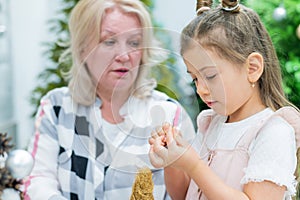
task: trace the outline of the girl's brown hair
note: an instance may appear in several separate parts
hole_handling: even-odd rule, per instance
[[[260,53],[263,57],[264,61],[264,71],[258,82],[260,90],[260,97],[265,105],[275,110],[288,105],[295,107],[286,99],[283,89],[280,65],[273,44],[267,31],[256,12],[251,9],[239,4],[239,0],[223,0],[220,6],[209,10],[196,18],[183,29],[181,40],[181,54],[183,54],[190,46],[192,40],[194,40],[203,47],[214,51],[222,58],[229,60],[233,63],[238,64],[243,64],[251,53],[256,52]]]

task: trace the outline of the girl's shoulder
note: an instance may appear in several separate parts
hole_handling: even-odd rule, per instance
[[[297,148],[300,146],[300,113],[295,109],[289,106],[280,108],[279,110],[270,113],[249,129],[249,132],[252,132],[255,137],[257,142],[262,141],[262,142],[271,140],[274,145],[277,140],[278,144],[282,143],[286,140],[292,140],[296,142]]]
[[[202,133],[205,133],[212,121],[216,122],[216,121],[220,120],[224,120],[223,118],[225,117],[221,116],[211,109],[209,109],[201,111],[197,117],[197,123],[198,131]]]
[[[294,108],[290,106],[286,106],[284,107],[283,107],[278,110],[271,116],[275,118],[275,119],[269,121],[268,123],[271,124],[279,124],[274,122],[278,117],[282,119],[282,126],[289,126],[293,128],[294,129],[297,147],[297,148],[300,147],[300,113]]]

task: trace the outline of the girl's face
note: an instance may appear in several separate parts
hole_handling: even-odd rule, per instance
[[[206,50],[199,46],[197,46],[187,50],[183,55],[184,60],[187,67],[187,71],[191,76],[196,86],[198,95],[206,104],[216,112],[222,115],[229,116],[229,121],[237,121],[242,119],[248,117],[252,106],[258,103],[253,98],[253,89],[248,81],[246,65],[241,66],[237,66],[220,57],[212,51]]]
[[[91,52],[86,61],[90,72],[94,80],[98,82],[98,87],[113,90],[123,89],[128,90],[132,87],[137,77],[139,67],[142,57],[142,52],[141,48],[142,44],[142,29],[139,19],[136,15],[125,13],[117,8],[107,10],[102,20],[99,45]]]

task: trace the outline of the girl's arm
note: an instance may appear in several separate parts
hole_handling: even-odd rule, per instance
[[[190,161],[190,164],[194,167],[184,166],[183,165],[183,169],[187,170],[187,174],[192,178],[202,191],[208,199],[213,200],[220,200],[218,199],[230,200],[234,199],[241,200],[282,200],[284,196],[286,189],[284,186],[280,186],[272,182],[267,181],[259,182],[250,182],[244,186],[244,190],[242,191],[236,190],[230,187],[223,182],[199,157],[193,163],[193,153],[187,153],[185,156],[190,158],[186,158]]]
[[[165,140],[164,136],[158,136],[153,132],[151,133],[152,137],[149,140],[149,144],[151,145],[149,154],[150,160],[153,166],[157,168],[160,168],[166,166],[164,170],[164,178],[166,186],[167,191],[170,196],[172,200],[176,200],[185,199],[186,194],[190,181],[190,179],[185,172],[176,168],[169,166],[165,165],[163,159],[162,159],[154,153],[154,142],[158,143],[159,142],[161,146],[164,146],[165,142]]]
[[[152,144],[152,157],[150,153],[150,159],[156,164],[167,166],[171,166],[181,170],[194,180],[194,181],[202,191],[207,198],[211,200],[221,200],[219,199],[230,200],[234,199],[241,200],[247,200],[251,199],[260,200],[260,199],[267,200],[282,200],[286,189],[284,186],[279,186],[274,183],[267,181],[256,183],[250,182],[244,186],[244,191],[235,190],[227,185],[208,167],[206,163],[202,161],[197,152],[183,141],[177,129],[168,127],[165,131],[166,135],[167,148],[163,147],[161,142],[162,136],[156,137]],[[159,163],[155,162],[154,158],[159,158]],[[177,181],[173,174],[173,182]]]
[[[185,198],[188,188],[190,182],[190,178],[187,175],[187,174],[180,170],[172,167],[166,167],[165,166],[164,171],[165,182],[168,194],[169,194],[172,199],[173,200],[180,200],[185,199]]]
[[[178,200],[185,199],[186,194],[190,183],[190,179],[187,175],[187,174],[180,170],[173,167],[165,167],[164,170],[164,174],[165,182],[168,194],[171,196],[172,200]],[[194,126],[189,116],[186,112],[184,108],[180,105],[180,112],[177,113],[180,114],[180,117],[176,114],[173,123],[174,126],[179,126],[183,133],[185,133],[182,137],[186,140],[192,142],[196,135],[195,131]]]

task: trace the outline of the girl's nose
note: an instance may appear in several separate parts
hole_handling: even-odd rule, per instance
[[[199,95],[200,96],[206,95],[210,94],[210,92],[206,82],[203,80],[202,80],[199,78],[196,84],[197,92]]]

